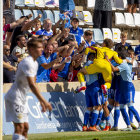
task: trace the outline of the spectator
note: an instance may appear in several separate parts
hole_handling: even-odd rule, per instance
[[[39,13],[38,17],[37,17],[31,21],[29,23],[29,18],[31,17],[28,16],[26,16],[28,18],[21,24],[21,26],[16,27],[13,33],[11,45],[10,50],[10,54],[14,48],[16,45],[16,44],[15,40],[18,35],[24,35],[26,39],[26,42],[30,37],[34,38],[38,38],[38,36],[36,35],[34,35],[28,32],[28,29],[32,26],[34,22],[42,17],[41,13],[40,15]],[[25,16],[20,17],[22,18],[25,17]],[[31,14],[29,15],[31,16]]]
[[[139,5],[139,0],[127,0],[128,5],[127,8],[127,12],[129,13],[133,13],[131,14],[136,13],[137,6]]]
[[[121,43],[117,43],[115,46],[115,50],[116,52],[116,48],[120,45],[124,45],[125,46],[127,51],[130,49],[133,49],[129,43],[126,43],[127,37],[127,33],[122,32],[121,35],[120,39],[121,37]]]
[[[42,21],[38,20],[34,23],[33,27],[36,29],[30,33],[35,34],[36,34],[36,33],[41,27],[41,22]]]
[[[6,17],[4,15],[3,18],[3,40],[5,45],[5,38],[6,32],[7,32],[11,29],[16,28],[14,27],[18,26],[28,18],[26,17],[24,17],[16,21],[11,23],[12,24],[6,24],[5,26],[6,21]],[[27,17],[29,18],[32,16],[30,15]]]
[[[92,41],[93,36],[93,32],[89,30],[86,30],[84,34],[84,38],[86,43],[85,46],[85,48],[94,44],[96,43]]]
[[[15,46],[12,52],[12,56],[13,55],[17,57],[21,57],[19,56],[25,53],[26,41],[25,36],[23,35],[19,35],[16,37],[16,41],[17,45],[16,48]]]
[[[52,28],[52,24],[50,19],[45,19],[43,22],[43,28],[45,29],[38,30],[36,33],[36,35],[44,35],[49,36],[53,35],[53,33],[51,29]]]
[[[138,45],[137,47],[136,45],[135,51],[135,55],[138,55],[138,61],[140,61],[140,45]],[[140,41],[140,35],[139,37],[139,43]]]
[[[102,31],[102,28],[110,28],[111,30],[112,26],[112,11],[111,0],[96,0],[95,3],[94,13],[93,18],[93,24],[94,22],[93,28],[100,28]]]
[[[4,45],[3,50],[3,54],[5,55],[8,60],[8,61],[10,64],[11,65],[14,67],[14,63],[16,62],[20,62],[22,60],[20,59],[19,58],[15,56],[10,54],[10,47],[8,45]],[[4,83],[13,83],[13,77],[15,73],[14,71],[10,71],[6,68],[5,67],[3,71],[4,75]]]
[[[55,69],[55,63],[57,63],[61,62],[62,58],[57,58],[57,53],[53,53],[53,46],[51,44],[47,44],[45,47],[44,51],[42,55],[42,56],[37,59],[39,66],[38,72],[37,73],[36,82],[49,82],[50,80],[50,74],[52,69]]]
[[[72,0],[59,0],[59,6],[60,12],[61,14],[65,12],[67,10],[69,10],[73,12],[73,17],[71,18],[76,18],[75,5],[74,1]]]
[[[82,36],[84,35],[83,32],[82,28],[77,27],[79,26],[79,20],[77,18],[73,18],[71,22],[72,27],[70,29],[70,33],[74,35],[76,39],[76,41],[78,42],[78,46],[82,41]]]

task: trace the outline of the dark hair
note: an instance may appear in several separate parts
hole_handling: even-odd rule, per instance
[[[90,30],[86,30],[84,33],[85,36],[92,35],[93,35],[93,32]]]
[[[7,20],[6,19],[6,16],[3,15],[3,19]]]
[[[76,20],[79,24],[79,19],[77,18],[73,18],[72,21]]]
[[[43,43],[43,40],[38,38],[34,39],[30,39],[27,43],[28,51],[32,46],[32,48],[36,48],[38,46],[37,43]]]
[[[15,40],[17,44],[17,41],[20,41],[20,38],[25,37],[24,35],[18,35]]]
[[[119,44],[116,48],[116,52],[122,52],[120,51],[126,52],[126,47],[125,46],[120,44],[120,46]]]
[[[21,16],[20,19],[21,19],[27,16]]]
[[[110,39],[105,39],[103,43],[107,46],[105,47],[111,48],[109,49],[113,48],[113,41]]]
[[[128,55],[134,54],[135,56],[135,53],[133,49],[130,49],[127,51]]]
[[[88,60],[94,59],[95,57],[95,53],[89,53],[88,58]]]
[[[120,59],[126,59],[127,53],[122,51],[120,52],[118,52],[118,56],[122,58]]]

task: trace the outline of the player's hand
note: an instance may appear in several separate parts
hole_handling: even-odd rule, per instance
[[[83,40],[81,44],[83,46],[87,43]]]
[[[45,100],[46,101],[41,101],[40,104],[42,108],[42,112],[46,112],[47,110],[50,111],[52,110],[52,107],[50,103]]]
[[[29,14],[28,16],[29,20],[33,15],[31,14]]]
[[[56,63],[60,63],[62,61],[62,57],[59,57],[55,59],[54,62]]]
[[[38,18],[42,18],[42,14],[40,14],[39,13]]]
[[[64,61],[64,63],[66,63],[70,61],[71,59],[71,57],[66,57]]]

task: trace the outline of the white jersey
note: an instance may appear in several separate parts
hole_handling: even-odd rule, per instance
[[[13,102],[20,101],[21,101],[24,105],[26,101],[26,93],[29,92],[29,87],[28,82],[26,77],[35,77],[37,73],[38,68],[38,64],[36,60],[35,62],[31,56],[28,56],[19,63],[15,78],[15,82],[13,84],[10,89],[5,96],[5,99]]]

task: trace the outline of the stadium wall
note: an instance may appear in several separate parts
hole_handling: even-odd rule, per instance
[[[53,108],[51,113],[47,112],[45,113],[41,113],[41,108],[39,102],[35,96],[30,90],[28,94],[27,95],[27,106],[29,113],[29,125],[30,129],[29,130],[29,134],[34,133],[48,133],[52,132],[73,131],[81,131],[82,129],[82,123],[84,118],[84,114],[86,109],[85,98],[85,94],[86,93],[82,92],[78,94],[74,94],[73,92],[79,84],[78,82],[72,82],[68,83],[68,82],[63,83],[59,82],[57,83],[44,83],[38,84],[38,86],[45,99],[51,103],[52,107]],[[3,106],[3,135],[12,135],[14,131],[13,123],[11,122],[6,123],[5,116],[5,106]],[[137,92],[135,98],[136,102],[135,106],[140,114],[139,104],[140,105],[139,101],[140,97],[140,81],[134,81],[135,88]],[[3,87],[4,98],[6,92],[8,91],[12,84],[4,84]],[[119,122],[119,128],[125,128],[126,126],[123,120],[122,116],[121,115]],[[111,123],[113,126],[113,111],[111,115],[110,114],[111,119]]]

